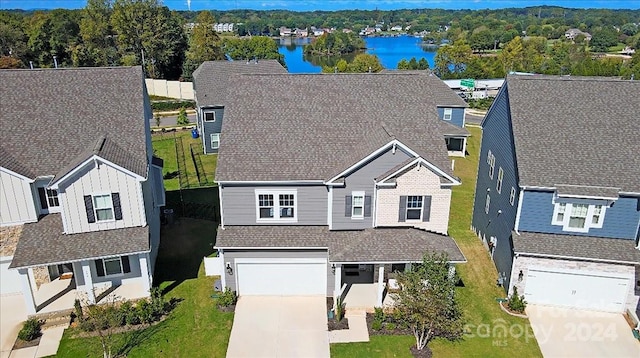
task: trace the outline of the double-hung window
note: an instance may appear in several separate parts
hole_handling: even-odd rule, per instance
[[[98,259],[94,261],[96,269],[96,273],[98,277],[111,276],[115,276],[130,273],[131,271],[130,261],[128,256],[124,256],[120,257],[115,257],[102,259]]]
[[[423,196],[409,196],[407,197],[406,220],[420,220],[423,207]]]
[[[489,175],[490,179],[493,179],[495,166],[495,157],[492,153],[489,162]]]
[[[365,193],[363,192],[353,192],[352,195],[352,212],[351,217],[356,219],[360,218],[364,218]]]
[[[60,204],[57,190],[42,187],[38,187],[38,193],[40,201],[41,207],[45,212],[55,212],[59,211]]]
[[[112,198],[111,194],[106,194],[102,195],[93,195],[93,201],[96,219],[98,222],[103,221],[109,221],[114,220],[114,214]]]
[[[490,203],[491,199],[489,194],[488,193],[486,197],[485,208],[485,213],[488,214],[490,209]]]
[[[452,108],[444,108],[443,115],[443,120],[445,120],[450,121],[452,118]]]
[[[220,143],[220,133],[214,133],[210,135],[211,143],[211,148],[214,149],[219,149]]]
[[[503,167],[499,167],[497,182],[496,187],[498,194],[501,194],[502,183],[503,181],[504,172],[502,168]]]
[[[295,190],[256,190],[256,213],[257,221],[297,221],[297,194]]]
[[[510,197],[509,201],[511,206],[514,206],[516,193],[516,189],[513,187],[511,187]]]
[[[563,231],[583,232],[587,232],[592,228],[602,228],[606,210],[606,206],[597,204],[562,202],[557,202],[555,205],[551,224],[561,226]]]

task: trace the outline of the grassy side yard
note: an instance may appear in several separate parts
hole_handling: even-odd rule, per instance
[[[201,265],[202,257],[210,255],[213,251],[212,246],[217,223],[210,221],[182,218],[171,226],[163,228],[162,240],[158,260],[155,280],[164,291],[167,299],[174,297],[182,300],[166,320],[143,330],[114,335],[113,356],[146,357],[225,357],[234,313],[219,313],[212,298],[214,278],[204,276],[204,271]],[[98,338],[73,338],[77,331],[68,328],[64,334],[58,352],[59,357],[102,357],[102,349]]]
[[[496,285],[497,272],[485,248],[470,229],[481,133],[480,129],[469,128],[472,135],[468,143],[467,149],[470,154],[465,158],[455,158],[455,174],[462,179],[464,185],[453,187],[449,233],[456,241],[469,262],[456,266],[465,286],[457,289],[457,297],[464,312],[467,324],[466,334],[462,341],[452,343],[444,340],[436,340],[428,344],[436,357],[540,357],[541,353],[529,324],[528,320],[510,316],[503,312],[494,298],[505,296],[504,291]],[[416,344],[413,336],[372,336],[370,343],[335,344],[331,346],[331,357],[412,357],[408,347]]]
[[[217,158],[217,154],[211,154],[207,155],[203,154],[202,143],[201,138],[191,138],[191,131],[178,131],[165,133],[160,132],[152,135],[152,143],[154,154],[164,160],[164,167],[163,171],[165,187],[167,191],[171,191],[180,189],[180,183],[179,174],[186,175],[186,182],[187,187],[195,187],[213,185]],[[181,144],[185,155],[185,168],[182,173],[178,173],[179,169],[176,148],[176,143]],[[190,152],[190,147],[194,150],[197,165],[201,176],[199,181],[193,159]]]

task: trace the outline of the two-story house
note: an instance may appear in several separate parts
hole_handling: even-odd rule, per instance
[[[237,75],[232,78],[223,127],[226,141],[220,148],[216,176],[220,190],[221,221],[215,245],[226,268],[222,283],[241,295],[323,295],[340,298],[348,285],[359,283],[376,283],[380,290],[372,292],[372,306],[382,304],[384,286],[391,271],[404,270],[407,264],[420,261],[424,252],[446,252],[452,262],[464,262],[465,258],[452,238],[447,235],[452,187],[461,183],[453,174],[444,138],[450,125],[438,117],[438,105],[445,97],[458,98],[437,77],[410,73],[382,73],[374,74],[261,75]]]
[[[217,153],[221,143],[221,131],[224,115],[224,108],[227,100],[226,95],[231,84],[229,78],[233,74],[287,73],[286,69],[276,60],[252,60],[248,61],[207,61],[201,64],[193,73],[194,81],[194,92],[197,110],[197,126],[202,139],[204,154]]]
[[[7,278],[17,269],[19,277],[2,290],[23,293],[28,314],[71,308],[75,297],[95,303],[110,291],[122,298],[148,297],[159,243],[160,227],[159,211],[165,200],[162,178],[162,160],[153,157],[149,124],[152,114],[145,86],[143,72],[140,67],[119,67],[115,68],[0,70],[0,124],[0,226],[19,226],[17,244],[13,245],[11,254],[2,258],[10,260],[9,268],[2,266]]]
[[[488,246],[499,273],[499,281],[509,293],[516,287],[529,303],[620,312],[637,309],[640,255],[638,244],[640,220],[640,163],[637,138],[640,126],[638,121],[640,82],[595,78],[510,75],[483,121],[483,131],[472,224],[475,231]]]

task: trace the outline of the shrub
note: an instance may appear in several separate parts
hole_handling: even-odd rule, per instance
[[[335,315],[335,320],[338,322],[340,322],[344,316],[345,304],[343,303],[341,298],[337,298],[335,307],[334,311]]]
[[[378,331],[382,329],[382,322],[373,320],[375,321],[372,322],[372,326],[371,326],[373,330]]]
[[[383,309],[379,307],[376,307],[374,311],[374,320],[376,320],[382,322],[384,321],[385,317]]]
[[[154,311],[152,306],[151,303],[145,300],[143,300],[138,303],[136,311],[139,318],[142,323],[146,323],[149,324],[153,322],[155,320],[154,315]]]
[[[228,307],[235,304],[237,299],[235,292],[230,289],[227,287],[224,292],[219,295],[218,301],[218,305],[222,307]]]
[[[159,288],[155,287],[151,289],[151,305],[153,309],[154,315],[158,317],[158,318],[168,312],[168,306],[169,306],[162,296],[162,292]]]
[[[79,322],[83,320],[84,318],[83,310],[79,299],[75,299],[74,304],[74,313],[75,317]]]
[[[523,313],[526,307],[527,302],[525,300],[524,295],[519,296],[518,294],[517,287],[514,286],[513,292],[511,296],[509,298],[507,302],[507,306],[508,306],[510,310],[515,311],[513,312]]]
[[[30,341],[37,338],[41,335],[41,326],[43,322],[38,320],[34,318],[29,318],[24,324],[22,328],[18,334],[18,338],[24,341]]]
[[[174,111],[179,110],[182,108],[191,109],[195,108],[195,102],[189,100],[185,101],[175,100],[170,100],[168,101],[164,101],[152,102],[151,105],[154,112],[165,111]]]
[[[387,323],[385,327],[387,330],[392,331],[396,329],[396,324],[392,323]]]

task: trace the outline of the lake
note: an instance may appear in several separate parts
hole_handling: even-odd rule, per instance
[[[431,68],[434,68],[435,47],[423,47],[421,38],[417,38],[412,36],[399,36],[395,37],[364,37],[367,49],[365,53],[377,55],[383,66],[388,69],[396,69],[399,61],[403,59],[410,60],[413,56],[418,60],[423,57],[428,61]],[[279,52],[284,55],[286,64],[290,73],[317,73],[321,71],[321,63],[329,65],[334,65],[337,59],[310,58],[305,58],[303,52],[303,46],[311,40],[307,38],[286,38],[278,40]]]

